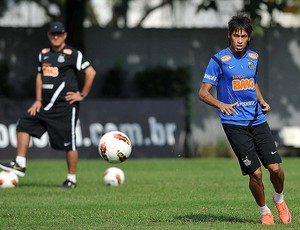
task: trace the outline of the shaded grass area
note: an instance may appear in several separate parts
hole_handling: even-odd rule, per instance
[[[113,165],[98,159],[92,160],[80,160],[78,167],[78,187],[73,190],[66,190],[59,187],[66,175],[66,164],[64,160],[28,160],[26,176],[19,179],[19,186],[14,189],[0,189],[0,229],[265,229],[266,227],[260,225],[260,217],[258,208],[248,188],[248,177],[242,177],[237,161],[233,159],[154,159],[136,160],[130,159],[123,163],[117,165]],[[300,158],[285,158],[283,165],[286,177],[285,191],[286,199],[293,216],[293,224],[288,226],[281,225],[277,216],[277,212],[271,201],[273,191],[267,171],[263,170],[267,201],[275,217],[276,225],[271,229],[300,229],[300,224],[298,215],[300,195],[299,190],[299,172]],[[125,173],[125,184],[120,187],[107,187],[103,185],[102,180],[105,169],[112,166],[120,167]]]

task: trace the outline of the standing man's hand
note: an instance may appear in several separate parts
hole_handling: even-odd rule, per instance
[[[67,101],[71,104],[72,104],[78,101],[83,101],[84,97],[85,96],[81,95],[79,91],[75,92],[67,92],[66,95],[66,101]]]
[[[29,112],[31,116],[34,116],[39,112],[42,105],[41,101],[37,100],[32,104],[32,106],[27,110],[28,114]]]

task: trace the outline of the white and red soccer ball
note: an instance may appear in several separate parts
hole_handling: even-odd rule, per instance
[[[112,131],[107,133],[102,136],[99,142],[98,148],[100,156],[105,160],[111,163],[119,163],[123,162],[127,159],[128,159],[131,153],[132,149],[132,147],[130,139],[123,133],[119,131]]]
[[[18,177],[15,173],[8,171],[1,171],[0,174],[0,188],[13,188],[17,186],[18,182],[19,182]]]
[[[116,187],[122,185],[125,181],[125,175],[123,171],[119,168],[115,167],[111,167],[107,169],[106,169],[104,173],[103,181],[105,185],[109,186],[113,186]]]

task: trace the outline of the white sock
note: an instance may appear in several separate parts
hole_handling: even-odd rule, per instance
[[[281,203],[284,201],[283,197],[284,199],[283,192],[282,193],[278,193],[274,192],[274,199],[275,203]]]
[[[17,156],[16,159],[16,163],[19,164],[20,167],[26,167],[26,158],[21,156]]]
[[[67,174],[67,179],[71,181],[72,182],[76,183],[76,174]]]
[[[260,208],[260,213],[261,215],[265,215],[267,213],[271,213],[271,212],[267,205],[266,204],[263,206],[258,208]]]

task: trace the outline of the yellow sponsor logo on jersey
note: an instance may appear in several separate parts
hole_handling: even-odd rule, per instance
[[[249,79],[236,79],[232,81],[232,89],[235,91],[239,91],[243,90],[252,89],[255,87],[254,80],[255,79],[251,78]]]
[[[258,55],[253,53],[249,53],[248,56],[253,59],[256,60],[258,59]]]
[[[43,75],[45,76],[56,77],[59,75],[59,72],[57,67],[47,66],[43,66],[42,71],[43,71]]]
[[[231,56],[230,55],[226,55],[221,57],[222,62],[228,62],[231,58]]]

